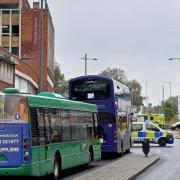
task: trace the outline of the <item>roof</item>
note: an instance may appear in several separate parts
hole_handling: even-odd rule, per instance
[[[78,110],[94,112],[97,112],[97,108],[96,105],[92,104],[86,103],[75,101],[68,100],[64,99],[60,99],[51,97],[46,97],[35,95],[27,95],[29,106],[38,107],[47,107],[60,108],[65,109]]]

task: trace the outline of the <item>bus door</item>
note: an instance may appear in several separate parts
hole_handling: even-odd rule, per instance
[[[119,113],[118,112],[117,127],[117,146],[118,152],[122,152],[122,150],[126,150],[130,148],[130,139],[129,124],[127,116],[127,114],[123,112]]]

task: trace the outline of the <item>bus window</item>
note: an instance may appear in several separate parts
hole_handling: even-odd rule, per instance
[[[71,125],[72,139],[74,140],[79,139],[79,135],[80,131],[79,126],[78,115],[77,111],[70,111],[70,115]]]
[[[61,114],[62,128],[62,139],[63,141],[67,141],[71,140],[71,132],[70,117],[69,110],[61,110]]]
[[[90,99],[103,100],[108,99],[110,96],[110,86],[108,82],[104,80],[97,80],[99,81],[93,80],[92,81],[86,80],[88,81],[83,81],[73,82],[72,87],[72,99],[77,100],[86,100]]]
[[[93,117],[91,112],[86,112],[86,117],[87,131],[87,137],[91,139],[92,138],[94,137],[93,120]]]
[[[44,119],[43,112],[43,108],[38,108],[37,113],[38,126],[39,132],[39,141],[40,145],[44,145],[45,143],[45,134]]]
[[[51,136],[52,137],[51,129],[50,122],[50,115],[49,117],[50,111],[52,109],[48,109],[44,108],[44,121],[45,125],[44,123],[45,127],[45,133],[46,141],[47,145],[49,142],[50,144],[52,140]]]
[[[30,118],[31,126],[32,140],[32,145],[34,146],[38,146],[39,144],[39,131],[38,127],[37,114],[37,108],[35,107],[31,107],[29,108]]]
[[[128,126],[127,121],[127,117],[125,116],[119,116],[118,120],[119,124],[120,131],[123,132],[127,130]]]
[[[86,113],[82,111],[83,112],[78,112],[79,121],[80,127],[80,139],[86,139],[87,137],[87,132],[86,127],[87,129],[86,122]]]
[[[103,130],[102,132],[102,127],[100,124],[99,126],[97,113],[93,113],[93,125],[94,131],[93,129],[95,137],[102,138]]]
[[[50,123],[52,133],[51,131],[51,133],[52,141],[55,142],[60,142],[62,140],[61,133],[61,122],[59,117],[59,113],[58,109],[54,108],[53,107],[49,113]]]
[[[5,98],[5,104],[4,108],[5,112],[4,111],[5,119],[10,120],[10,119],[15,120],[21,120],[25,122],[29,121],[28,120],[28,115],[27,102],[25,97],[17,96],[12,96],[6,95]]]

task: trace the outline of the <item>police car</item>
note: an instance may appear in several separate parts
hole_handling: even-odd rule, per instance
[[[166,146],[166,144],[172,144],[174,143],[174,139],[173,134],[167,131],[162,129],[155,124],[150,122],[133,122],[132,125],[131,130],[132,132],[131,136],[132,142],[142,142],[142,140],[147,139],[151,142],[159,144],[161,146]]]

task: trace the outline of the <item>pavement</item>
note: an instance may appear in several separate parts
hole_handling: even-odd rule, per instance
[[[144,154],[134,153],[134,152],[123,156],[119,158],[115,161],[100,168],[83,175],[72,179],[75,180],[120,180],[132,180],[140,174],[145,170],[151,166],[155,163],[160,159],[160,157],[156,155],[151,155],[150,153],[148,157],[143,156],[145,155]]]

